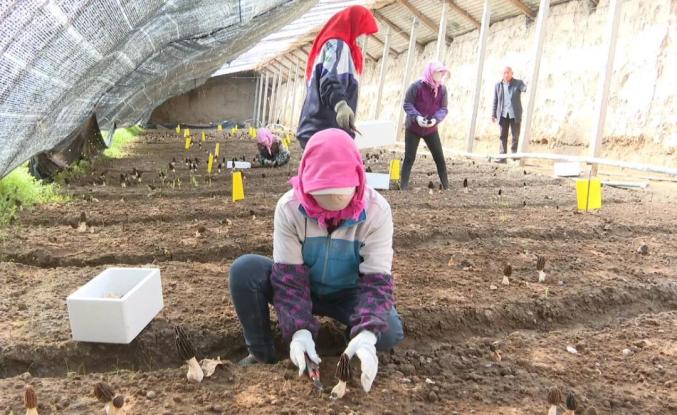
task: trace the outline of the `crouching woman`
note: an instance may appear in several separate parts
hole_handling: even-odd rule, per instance
[[[257,146],[259,153],[256,158],[262,167],[275,167],[282,166],[288,163],[290,156],[282,143],[281,139],[266,128],[259,128],[257,131]]]
[[[296,176],[290,180],[293,188],[278,200],[274,218],[273,259],[254,255],[243,255],[233,263],[230,270],[230,290],[234,306],[243,328],[245,340],[250,354],[241,364],[276,361],[268,304],[272,303],[276,310],[283,339],[290,344],[290,358],[302,374],[306,365],[304,355],[316,363],[321,362],[314,343],[320,325],[314,316],[327,316],[347,325],[351,339],[345,351],[351,358],[355,353],[361,361],[363,389],[368,392],[379,368],[376,350],[388,351],[404,338],[402,323],[395,307],[391,272],[393,224],[390,206],[382,196],[366,185],[366,178],[360,154],[354,142],[346,132],[338,129],[327,129],[314,134],[308,142]]]

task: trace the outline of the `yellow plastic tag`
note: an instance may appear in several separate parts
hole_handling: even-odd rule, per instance
[[[210,151],[209,155],[207,167],[208,173],[210,174],[212,173],[213,165],[213,161],[214,157],[212,153]]]
[[[180,124],[177,124],[176,129],[176,133],[179,134],[180,134],[181,131]]]
[[[220,143],[216,143],[214,155],[216,156],[214,157],[218,157],[219,155],[219,149]]]
[[[232,177],[232,200],[235,201],[243,200],[245,198],[244,193],[244,189],[242,176],[241,172],[233,172]]]
[[[217,129],[217,131],[221,132],[223,129],[222,125],[220,124],[218,124]]]
[[[206,135],[204,131],[202,131],[201,136],[202,142],[205,142],[206,140]]]
[[[578,210],[592,210],[601,209],[602,205],[602,197],[601,182],[599,178],[595,178],[591,179],[576,179],[576,189]]]
[[[189,137],[185,137],[185,150],[189,150],[191,145],[191,138]]]
[[[391,160],[390,167],[390,180],[397,181],[401,180],[400,179],[400,160],[398,159],[393,159],[395,160]]]

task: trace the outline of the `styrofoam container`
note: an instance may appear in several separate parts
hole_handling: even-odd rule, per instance
[[[580,163],[576,162],[558,162],[554,164],[554,175],[560,177],[575,177],[579,176],[581,172],[581,168]]]
[[[108,268],[67,297],[67,305],[73,340],[87,342],[129,344],[164,307],[160,272],[159,268]]]
[[[382,173],[366,173],[367,182],[368,186],[372,187],[373,189],[380,190],[388,190],[390,185],[390,175]]]
[[[393,121],[383,120],[370,120],[372,121],[357,122],[356,127],[360,133],[355,136],[356,143],[359,149],[363,149],[388,146],[396,143],[396,125]]]
[[[251,168],[251,163],[249,162],[239,161],[235,161],[235,168],[238,169],[247,169]],[[226,166],[228,169],[232,169],[233,164],[232,160],[228,161],[227,160]]]

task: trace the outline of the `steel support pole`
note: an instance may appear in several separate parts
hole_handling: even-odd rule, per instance
[[[290,65],[288,72],[287,80],[285,84],[285,94],[283,106],[281,112],[281,123],[287,125],[287,111],[289,98],[291,85],[292,75],[292,68]]]
[[[470,127],[467,138],[466,150],[469,154],[473,152],[479,104],[481,93],[482,79],[486,49],[487,39],[490,26],[491,10],[491,5],[490,0],[484,0],[484,8],[481,25],[478,48],[478,58],[476,72],[475,92],[473,102],[473,108],[471,118]]]
[[[256,120],[258,109],[259,90],[260,76],[257,76],[255,85],[254,94],[254,105],[252,118],[252,122],[256,125]]]
[[[258,95],[257,110],[257,114],[255,122],[256,122],[256,127],[260,126],[262,115],[262,102],[264,98],[263,92],[264,90],[264,78],[266,78],[263,73],[260,73],[260,81]]]
[[[448,11],[449,5],[445,0],[442,5],[442,12],[440,20],[437,40],[435,60],[442,61],[446,53],[446,43],[447,27]]]
[[[398,111],[399,116],[398,119],[398,130],[397,134],[401,136],[403,132],[404,112],[402,108],[406,94],[406,92],[409,86],[410,77],[415,53],[416,53],[416,35],[417,19],[414,15],[412,19],[411,33],[410,34],[405,70],[401,89],[402,93],[402,97]]]
[[[275,73],[272,78],[271,88],[271,92],[269,106],[269,110],[267,116],[267,124],[274,123],[274,115],[275,99],[276,89],[279,77],[279,73]]]
[[[522,124],[522,136],[518,146],[518,152],[523,153],[527,152],[531,135],[531,127],[536,98],[537,86],[545,36],[545,26],[548,15],[550,0],[541,0],[540,3],[536,25],[535,40],[533,52],[533,63],[530,81],[528,85],[528,90],[529,96],[524,121]],[[522,159],[519,165],[523,165]]]
[[[265,81],[265,85],[263,90],[262,101],[261,121],[261,126],[266,126],[267,122],[267,107],[269,99],[268,100],[269,84],[269,80],[270,74],[266,71]]]
[[[615,55],[621,12],[621,6],[622,0],[610,0],[609,5],[609,15],[607,25],[607,30],[606,47],[607,54],[605,62],[600,74],[600,79],[596,105],[596,113],[597,117],[593,127],[592,135],[590,141],[590,156],[598,159],[601,153],[607,109],[611,79],[613,74],[613,70]],[[598,164],[592,164],[592,174],[597,176]]]
[[[298,71],[299,67],[298,62],[298,58],[297,60],[297,65],[295,65],[294,77],[292,93],[291,112],[289,123],[290,128],[293,128],[294,124],[294,119],[296,104],[296,94],[298,85],[297,80],[298,82]]]
[[[380,115],[382,98],[384,86],[387,65],[389,56],[391,39],[392,34],[391,32],[391,28],[388,24],[386,31],[383,52],[381,60],[381,65],[379,79],[379,83],[377,91],[376,101],[374,109],[374,119],[378,119]]]

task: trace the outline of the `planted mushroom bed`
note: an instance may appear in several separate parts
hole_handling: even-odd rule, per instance
[[[244,253],[272,254],[272,217],[277,198],[289,188],[286,183],[298,165],[297,145],[292,143],[292,163],[279,169],[244,169],[245,200],[232,203],[230,170],[206,174],[206,151],[219,142],[223,159],[249,162],[256,152],[254,143],[210,133],[206,141],[185,152],[183,139],[172,133],[149,132],[131,146],[129,159],[96,161],[90,174],[72,180],[62,190],[73,197],[66,205],[49,205],[22,212],[14,225],[0,229],[0,391],[0,411],[22,413],[35,403],[39,414],[62,413],[124,413],[190,414],[195,413],[344,413],[545,414],[554,405],[561,414],[574,404],[576,415],[595,407],[596,413],[663,414],[677,411],[674,376],[677,371],[677,227],[674,190],[658,187],[644,191],[604,188],[604,208],[597,213],[577,214],[574,182],[537,174],[536,170],[449,158],[450,191],[440,192],[432,160],[422,152],[414,167],[410,192],[382,191],[393,207],[395,226],[394,274],[398,307],[404,323],[406,339],[393,353],[379,354],[379,373],[368,396],[361,390],[359,360],[339,364],[343,327],[323,319],[318,346],[323,393],[319,394],[308,376],[299,377],[287,360],[274,365],[239,368],[234,362],[247,353],[228,290],[228,269],[233,260]],[[101,272],[110,267],[157,268],[161,271],[164,308],[129,345],[72,342],[66,298]],[[387,173],[390,160],[401,153],[370,151],[368,166],[374,173]]]

